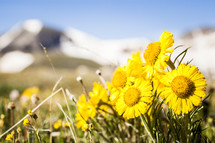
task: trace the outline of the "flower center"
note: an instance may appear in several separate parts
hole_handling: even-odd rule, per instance
[[[127,79],[126,72],[122,70],[117,70],[114,74],[112,79],[112,83],[114,87],[124,87],[126,83]]]
[[[126,105],[130,107],[134,105],[139,101],[140,95],[141,94],[139,90],[137,88],[133,87],[132,87],[128,89],[127,89],[124,94],[124,101]]]
[[[193,93],[194,89],[194,87],[195,87],[193,82],[188,78],[184,76],[178,76],[174,78],[171,83],[171,88],[174,93],[179,97],[181,98],[185,98]]]
[[[161,51],[160,42],[153,42],[155,43],[150,43],[145,51],[144,56],[144,58],[146,62],[152,64],[150,65],[154,65],[156,61],[157,60],[159,55]]]

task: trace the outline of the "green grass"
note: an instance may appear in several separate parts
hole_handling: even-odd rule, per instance
[[[52,62],[54,66],[55,71],[53,70],[49,61],[45,55],[43,54],[35,54],[35,63],[34,63],[23,71],[19,73],[10,74],[0,73],[0,96],[8,97],[8,96],[11,91],[11,90],[16,89],[20,91],[21,92],[26,88],[30,87],[31,86],[37,86],[39,87],[41,91],[49,91],[49,94],[52,89],[55,83],[59,78],[61,76],[63,76],[63,80],[61,82],[64,87],[69,89],[75,94],[81,94],[82,92],[82,88],[80,84],[76,81],[76,77],[80,75],[82,76],[87,87],[87,88],[91,89],[93,81],[95,80],[99,80],[95,72],[101,67],[100,65],[94,62],[88,60],[68,57],[65,56],[60,53],[53,52],[49,54],[49,56],[52,60]],[[82,68],[79,67],[81,66]]]

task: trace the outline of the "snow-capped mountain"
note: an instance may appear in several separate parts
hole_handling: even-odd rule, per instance
[[[64,54],[74,57],[79,57],[93,60],[94,61],[103,65],[110,64],[118,65],[127,63],[127,58],[131,57],[131,53],[138,50],[142,50],[146,47],[149,42],[149,40],[142,38],[125,39],[117,40],[104,40],[96,38],[83,32],[76,29],[68,29],[65,33],[66,37],[62,38],[61,47]]]
[[[15,72],[20,71],[28,66],[30,64],[24,64],[27,66],[21,65],[16,67],[20,67],[21,69],[14,70],[12,63],[7,66],[7,70],[2,70],[4,69],[1,65],[7,65],[2,63],[7,61],[7,60],[4,56],[4,61],[2,59],[5,54],[16,51],[28,53],[30,57],[32,52],[38,52],[43,51],[40,45],[41,42],[48,50],[54,49],[68,56],[76,57],[78,58],[82,58],[94,61],[102,65],[117,65],[125,63],[127,58],[131,57],[131,53],[137,50],[142,50],[150,41],[144,38],[139,38],[116,40],[103,40],[92,36],[76,29],[71,28],[64,31],[59,31],[45,26],[38,20],[29,20],[17,25],[7,32],[0,37],[0,56],[1,54],[0,60],[0,72],[7,72],[10,68],[11,65],[11,72]],[[24,58],[24,56],[14,55],[14,56],[18,58]],[[11,61],[9,58],[8,61]]]
[[[44,26],[39,20],[29,20],[17,25],[10,30],[4,34],[0,36],[0,72],[17,72],[21,71],[34,62],[33,52],[43,52],[40,43],[41,43],[47,48],[48,52],[53,49],[57,51],[66,56],[81,58],[89,60],[94,61],[102,65],[123,65],[127,62],[127,58],[131,57],[131,53],[138,50],[144,51],[150,41],[146,38],[142,38],[103,40],[88,34],[82,31],[72,28],[67,29],[63,31],[58,30]],[[210,72],[215,78],[215,60],[214,56],[215,52],[215,30],[211,28],[206,29],[198,29],[187,33],[180,38],[174,37],[175,41],[174,47],[180,45],[184,45],[184,49],[183,48],[175,50],[175,56],[183,50],[187,47],[191,47],[184,61],[188,61],[193,59],[192,64],[196,65],[200,70],[202,72],[208,76]],[[21,62],[23,61],[29,61],[27,62]]]
[[[17,24],[4,34],[0,36],[0,72],[19,72],[21,71],[30,65],[34,62],[34,58],[32,54],[32,52],[39,52],[43,51],[40,45],[40,43],[41,43],[48,48],[46,49],[53,48],[59,48],[60,42],[60,38],[63,34],[63,33],[57,30],[46,27],[38,20],[28,20],[24,22]]]
[[[0,37],[0,43],[1,43],[0,47],[1,53],[5,53],[9,51],[18,50],[24,50],[27,46],[32,45],[33,48],[34,46],[36,37],[41,30],[43,26],[41,22],[36,20],[31,20],[24,22],[21,26],[19,25],[14,26],[13,28]]]
[[[59,47],[60,43],[60,38],[63,34],[63,33],[57,30],[46,27],[38,20],[28,20],[20,24],[18,24],[11,28],[11,30],[10,30],[1,36],[0,37],[0,53],[3,54],[7,52],[13,51],[16,50],[20,50],[25,52],[40,51],[42,50],[40,43],[41,43],[48,48],[51,47]]]

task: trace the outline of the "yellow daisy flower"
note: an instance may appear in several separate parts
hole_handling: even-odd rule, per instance
[[[154,95],[156,92],[156,95],[159,95],[163,89],[164,85],[160,80],[159,77],[163,75],[164,75],[164,73],[160,73],[160,75],[159,76],[155,76],[152,80],[153,92]]]
[[[100,83],[96,83],[96,81],[93,85],[93,91],[91,92],[89,92],[90,100],[90,104],[91,102],[93,106],[96,107],[97,107],[97,106],[100,101],[100,100],[104,102],[107,102],[108,101],[107,90],[108,89],[105,89]]]
[[[79,98],[78,102],[77,100],[77,105],[79,113],[76,113],[76,118],[75,120],[77,121],[76,126],[78,128],[82,128],[86,123],[89,118],[91,118],[95,117],[96,113],[96,107],[94,107],[92,103],[86,101],[85,95],[83,93]]]
[[[125,67],[118,67],[115,71],[113,75],[112,81],[112,85],[111,83],[107,83],[108,89],[110,92],[110,98],[109,98],[112,105],[115,105],[117,100],[118,100],[120,94],[123,87],[124,88],[126,86],[127,80],[127,73],[125,69]]]
[[[128,59],[127,62],[126,69],[128,77],[129,76],[138,78],[139,77],[143,77],[143,62],[141,58],[141,54],[140,51],[136,51],[138,52],[132,54],[132,59]]]
[[[108,112],[109,108],[108,106],[103,104],[104,105],[100,104],[100,105],[98,104],[102,102],[104,103],[108,103],[108,100],[107,89],[104,88],[103,85],[99,84],[101,83],[96,83],[96,81],[93,85],[93,90],[94,91],[90,92],[89,93],[90,98],[89,103],[90,104],[93,106],[94,106],[95,109],[99,109],[98,111],[104,115],[106,115],[106,113],[107,112]],[[103,111],[107,111],[106,112],[105,112]]]
[[[116,88],[109,82],[105,83],[107,84],[108,89],[110,93],[110,97],[109,98],[111,105],[115,106],[113,105],[115,105],[117,100],[118,100],[120,92],[122,91],[118,89],[120,88]]]
[[[169,60],[169,56],[165,54],[168,53],[172,53],[174,49],[171,48],[169,49],[174,43],[173,37],[172,33],[170,33],[166,31],[164,31],[160,38],[160,41],[151,43],[148,45],[144,53],[144,57],[145,61],[143,69],[147,79],[152,79],[155,74],[163,71],[167,66],[166,62]]]
[[[199,72],[198,68],[194,66],[183,64],[182,64],[178,66],[178,68],[172,71],[161,77],[161,81],[165,86],[163,91],[161,92],[160,97],[164,99],[165,99],[165,104],[168,104],[169,108],[173,109],[176,114],[181,114],[181,112],[185,114],[189,113],[193,108],[193,106],[197,106],[201,104],[202,99],[200,98],[205,97],[206,85],[206,80],[204,76],[201,72]]]
[[[126,67],[118,67],[115,71],[112,79],[112,83],[115,88],[121,87],[121,88],[125,87],[127,80],[127,74],[125,68]]]
[[[173,34],[167,31],[163,31],[163,32],[160,38],[161,47],[163,48],[167,48],[166,49],[173,46],[174,43]]]
[[[128,77],[127,70],[126,72],[126,67],[118,67],[115,71],[113,75],[112,82],[112,84],[108,82],[107,83],[108,89],[110,93],[110,105],[111,103],[114,107],[116,103],[119,97],[119,96],[125,86],[126,87],[128,85],[132,85],[134,81],[134,77]]]
[[[87,116],[84,116],[84,117],[79,114],[81,113],[76,113],[76,119],[75,120],[77,121],[76,126],[77,128],[81,128],[86,124],[87,124],[86,120],[88,120],[83,118]]]
[[[92,118],[95,117],[96,113],[96,109],[93,105],[92,103],[87,102],[84,94],[82,94],[77,102],[77,105],[79,113],[84,117],[84,119],[88,120],[89,116],[90,117]]]
[[[134,118],[139,116],[147,111],[151,101],[152,101],[153,98],[151,93],[152,87],[150,82],[148,81],[144,81],[143,79],[139,78],[140,79],[136,79],[134,85],[125,87],[122,92],[116,104],[116,110],[120,116],[121,115],[123,114],[123,117],[127,119]]]

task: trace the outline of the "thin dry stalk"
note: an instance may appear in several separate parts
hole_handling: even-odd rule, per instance
[[[49,106],[49,111],[50,125],[50,143],[52,143],[52,99],[50,99]],[[57,82],[55,84],[52,90],[52,94],[56,89],[57,87],[60,83],[60,82],[63,78],[63,76],[61,76]]]
[[[68,118],[68,116],[64,111],[62,107],[59,103],[56,103],[61,111],[62,111],[65,117],[67,122],[69,123]],[[72,130],[71,126],[69,126],[69,128],[73,137],[73,138],[75,142],[76,143],[76,138]],[[75,131],[73,126],[73,122],[71,122],[71,124],[73,128],[74,132]],[[70,119],[70,121],[71,121],[71,120]]]
[[[32,108],[32,112],[34,112],[42,105],[51,98],[59,92],[63,90],[63,88],[59,88],[58,90],[53,93],[44,100],[38,105],[33,109]],[[0,139],[9,132],[22,122],[22,121],[28,117],[29,117],[29,114],[26,115],[14,125],[6,131],[1,135],[0,134]]]

